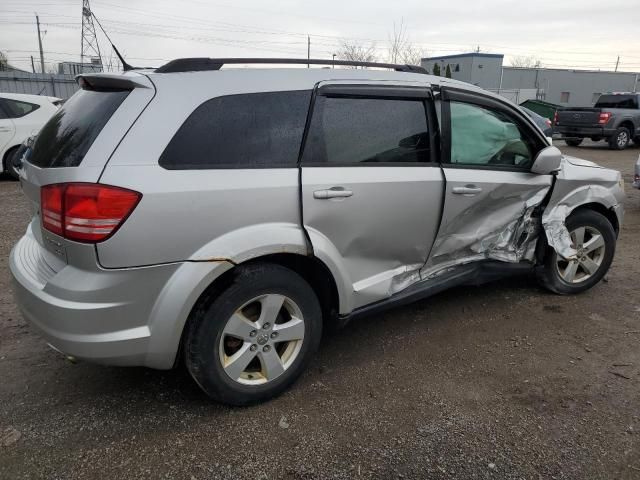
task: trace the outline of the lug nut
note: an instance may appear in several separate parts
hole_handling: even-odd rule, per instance
[[[257,335],[257,331],[256,330],[252,330],[250,333],[251,338],[252,337],[255,337]]]
[[[263,352],[269,352],[271,348],[269,345],[265,345],[263,348]]]
[[[271,334],[271,338],[276,338],[278,335],[278,333],[276,332],[272,332]]]
[[[263,329],[267,330],[268,329],[271,327],[271,324],[267,322],[267,324],[266,322],[263,326]]]
[[[250,350],[252,351],[256,351],[257,349],[257,345],[253,344],[252,346],[251,344]]]

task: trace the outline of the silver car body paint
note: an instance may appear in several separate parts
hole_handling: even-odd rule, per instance
[[[213,281],[245,261],[273,254],[308,255],[310,245],[315,256],[328,268],[337,288],[340,315],[387,298],[419,282],[427,281],[461,264],[487,259],[509,262],[532,261],[543,224],[551,246],[566,256],[564,220],[574,208],[593,201],[622,215],[619,173],[565,159],[548,198],[553,176],[515,172],[444,168],[437,166],[302,168],[302,197],[304,224],[311,246],[300,224],[298,168],[186,170],[166,170],[158,165],[158,159],[172,137],[194,109],[208,99],[221,95],[288,90],[312,90],[319,82],[383,84],[418,86],[449,85],[505,100],[467,84],[428,75],[372,70],[320,69],[224,69],[220,71],[164,74],[126,73],[142,87],[132,91],[96,139],[79,167],[39,168],[27,162],[21,172],[23,190],[33,206],[34,217],[26,233],[11,253],[10,267],[13,274],[17,301],[25,316],[53,346],[70,355],[104,363],[169,368],[174,364],[184,326],[196,301]],[[143,192],[142,201],[114,236],[96,246],[69,241],[40,228],[40,187],[55,182],[99,182]],[[350,199],[313,200],[313,191],[336,186],[352,189],[354,193]],[[476,196],[453,195],[452,188],[470,183],[483,188]],[[546,197],[549,201],[541,218],[533,214]]]

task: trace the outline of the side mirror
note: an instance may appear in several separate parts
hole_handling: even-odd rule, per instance
[[[532,173],[548,175],[557,172],[560,168],[563,155],[561,151],[556,146],[548,146],[540,151],[536,157],[531,169]]]

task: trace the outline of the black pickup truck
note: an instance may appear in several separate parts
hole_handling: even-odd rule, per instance
[[[631,140],[640,145],[640,93],[618,93],[601,95],[593,108],[579,108],[573,107],[557,110],[554,120],[554,132],[559,133],[569,146],[578,146],[586,138],[596,141],[604,139],[608,141],[610,148],[621,150],[627,147]]]

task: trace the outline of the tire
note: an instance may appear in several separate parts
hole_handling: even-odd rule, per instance
[[[547,252],[544,267],[539,274],[539,279],[544,287],[555,293],[564,295],[580,293],[589,289],[599,282],[607,272],[614,257],[616,244],[616,234],[609,220],[600,213],[587,209],[577,211],[570,215],[566,221],[566,226],[575,242],[574,232],[584,229],[584,245],[589,244],[589,240],[594,238],[593,234],[599,234],[603,241],[603,250],[595,249],[586,253],[582,258],[591,259],[590,263],[577,262],[578,265],[574,274],[573,281],[569,281],[572,271],[569,267],[569,263],[562,259],[556,252],[551,249]],[[594,270],[589,273],[583,265],[590,266]]]
[[[308,365],[319,344],[322,333],[322,316],[319,301],[311,286],[298,274],[284,267],[273,264],[257,264],[238,268],[230,285],[221,293],[195,310],[188,323],[184,344],[185,362],[188,370],[194,380],[210,398],[229,405],[242,406],[263,402],[278,395],[292,385]],[[278,342],[285,334],[295,339],[290,341]],[[276,307],[282,297],[282,307]],[[262,317],[263,310],[267,318]],[[298,318],[303,322],[301,327]]]
[[[631,135],[629,131],[626,127],[619,127],[616,131],[608,140],[610,149],[619,150],[624,150],[628,145],[631,138]]]
[[[4,165],[4,171],[9,174],[9,176],[15,180],[19,180],[19,175],[15,168],[13,164],[13,158],[16,153],[19,149],[19,147],[13,147],[5,154]]]
[[[640,136],[637,136],[633,138],[633,141],[636,147],[640,147]]]
[[[566,139],[564,140],[567,145],[569,146],[576,147],[580,145],[583,141],[582,137],[578,139]]]

